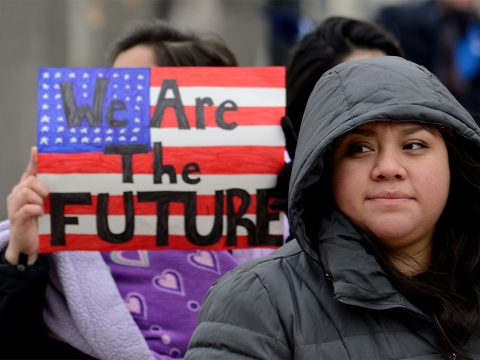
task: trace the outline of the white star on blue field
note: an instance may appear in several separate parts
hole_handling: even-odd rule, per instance
[[[145,144],[150,149],[150,101],[149,97],[150,85],[150,69],[146,68],[121,69],[117,68],[40,68],[38,78],[38,142],[39,152],[58,153],[93,152],[103,152],[106,145],[128,145]],[[62,95],[61,86],[71,82],[76,108],[89,107],[88,111],[93,112],[95,88],[97,81],[102,79],[108,81],[101,113],[101,119],[97,119],[98,123],[91,124],[85,115],[76,125],[69,124],[65,108],[65,100]],[[122,126],[110,126],[107,122],[107,112],[112,101],[122,101],[125,107],[117,108],[113,113],[114,120]]]

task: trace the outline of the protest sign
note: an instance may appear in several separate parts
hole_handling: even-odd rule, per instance
[[[38,93],[38,176],[49,188],[50,194],[45,203],[45,214],[39,220],[40,252],[68,250],[169,249],[208,249],[215,250],[282,245],[283,216],[270,210],[271,190],[275,185],[276,175],[284,164],[284,139],[280,124],[285,104],[284,69],[280,67],[230,68],[199,67],[171,68],[43,68],[39,70]]]

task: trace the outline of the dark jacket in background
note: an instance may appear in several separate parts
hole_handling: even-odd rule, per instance
[[[406,58],[425,67],[435,74],[452,93],[474,116],[477,122],[480,122],[480,53],[478,48],[480,40],[480,17],[473,11],[462,11],[442,5],[439,0],[428,0],[426,1],[409,1],[381,8],[376,15],[375,21],[391,32],[398,40],[405,53]]]
[[[403,59],[392,57],[380,57],[340,64],[322,76],[310,97],[303,120],[290,183],[289,210],[291,227],[296,238],[268,257],[247,264],[226,275],[212,287],[202,307],[198,327],[191,340],[186,359],[333,359],[414,359],[418,360],[443,359],[431,319],[395,289],[374,256],[366,250],[361,235],[345,216],[335,209],[326,208],[319,199],[305,190],[320,182],[324,153],[332,141],[354,128],[373,120],[396,121],[412,120],[452,127],[480,147],[480,130],[469,114],[458,103],[438,80],[423,68]],[[480,337],[474,336],[466,347],[473,359],[480,359]]]

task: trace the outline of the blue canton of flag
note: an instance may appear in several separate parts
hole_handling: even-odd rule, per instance
[[[149,90],[150,80],[150,68],[133,68],[129,69],[111,68],[40,68],[39,72],[38,85],[38,144],[39,152],[51,153],[104,152],[106,145],[146,145],[150,150],[150,130],[149,126],[150,112]]]

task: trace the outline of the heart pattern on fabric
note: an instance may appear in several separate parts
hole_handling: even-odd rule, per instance
[[[130,266],[137,267],[149,267],[150,265],[149,260],[149,256],[148,251],[143,250],[141,251],[134,251],[129,250],[125,251],[113,251],[110,253],[110,257],[113,262],[120,265]]]
[[[141,294],[135,293],[130,293],[126,295],[125,303],[127,307],[127,308],[132,315],[143,319],[147,319],[147,309],[145,300]]]
[[[155,325],[150,326],[150,331],[154,333],[155,337],[158,337],[163,344],[165,345],[169,345],[172,343],[172,339],[171,336],[164,332],[162,328],[160,326],[153,324]]]
[[[185,295],[183,283],[183,279],[179,273],[173,270],[168,269],[168,270],[163,271],[161,275],[155,276],[152,280],[154,286],[159,290],[180,295]]]
[[[201,269],[213,272],[220,275],[220,269],[218,260],[216,256],[213,252],[202,250],[197,250],[196,253],[188,254],[188,261],[194,266]]]

